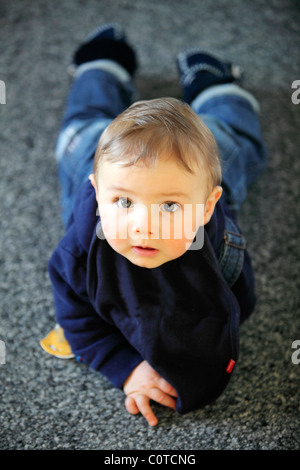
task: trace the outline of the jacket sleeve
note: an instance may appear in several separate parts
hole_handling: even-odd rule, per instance
[[[81,357],[91,368],[102,373],[116,388],[122,388],[124,381],[138,364],[143,360],[139,353],[128,343],[117,327],[104,321],[97,313],[89,301],[86,289],[86,254],[82,253],[76,256],[60,243],[49,260],[49,273],[52,284],[57,321],[62,328],[74,354]]]

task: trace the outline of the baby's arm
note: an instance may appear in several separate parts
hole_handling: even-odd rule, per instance
[[[128,342],[118,329],[113,324],[109,324],[96,313],[89,299],[86,289],[86,261],[77,258],[63,247],[59,247],[53,254],[49,262],[49,273],[52,284],[57,321],[63,329],[65,336],[71,347],[73,353],[77,356],[81,357],[83,361],[93,369],[101,373],[108,378],[115,387],[122,389],[123,383],[133,370],[143,359],[140,355]]]
[[[177,393],[175,389],[149,365],[148,361],[142,361],[131,373],[124,383],[123,390],[127,396],[125,402],[126,409],[131,414],[136,414],[140,412],[151,426],[155,426],[158,421],[149,403],[150,399],[175,410]]]

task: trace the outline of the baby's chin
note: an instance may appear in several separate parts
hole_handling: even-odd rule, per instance
[[[164,251],[159,249],[149,252],[143,253],[143,250],[139,249],[138,245],[131,245],[127,240],[111,238],[107,237],[106,240],[112,249],[121,256],[125,258],[136,266],[148,269],[154,269],[179,258],[186,253],[191,243],[187,243],[180,240],[173,242],[173,250],[166,250]]]
[[[156,257],[149,257],[139,256],[133,251],[131,247],[124,250],[120,249],[119,244],[115,243],[110,240],[107,240],[108,243],[114,251],[124,258],[128,260],[132,264],[139,267],[147,269],[153,269],[162,265],[166,263],[169,260],[162,259],[159,252]]]

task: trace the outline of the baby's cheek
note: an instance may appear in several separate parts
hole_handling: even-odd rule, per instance
[[[112,248],[119,253],[122,253],[126,247],[128,243],[127,236],[126,227],[121,227],[117,222],[115,218],[107,217],[104,216],[101,220],[102,229],[104,234],[105,238]]]
[[[192,216],[192,212],[191,214],[185,214],[185,219],[174,219],[173,223],[171,226],[170,237],[166,244],[166,248],[170,257],[174,259],[184,254],[188,250],[191,245],[196,234],[195,230],[197,226],[196,221]]]
[[[124,248],[125,250],[125,245],[124,240],[122,240],[114,238],[106,238],[110,246],[116,251],[121,254],[123,254]]]
[[[125,239],[119,238],[113,234],[109,233],[108,232],[105,236],[106,240],[113,250],[122,255],[123,255],[127,252],[128,248],[128,241]],[[105,234],[105,231],[103,229],[104,233]]]
[[[183,239],[169,239],[166,248],[170,259],[174,259],[182,255],[186,252],[187,248],[187,240]]]
[[[107,240],[116,238],[115,237],[114,230],[112,226],[106,218],[102,216],[101,219],[101,223],[102,229]]]
[[[118,238],[118,234],[119,228],[117,219],[114,213],[114,211],[110,211],[106,206],[102,205],[101,208],[100,212],[101,222],[102,229],[106,237],[106,239],[110,239],[113,240]]]

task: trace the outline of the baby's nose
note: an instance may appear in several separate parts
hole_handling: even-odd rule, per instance
[[[153,209],[146,206],[142,204],[136,204],[134,210],[132,214],[132,219],[131,226],[132,236],[137,236],[140,238],[145,237],[147,238],[152,235],[156,232],[156,226],[153,215]]]

